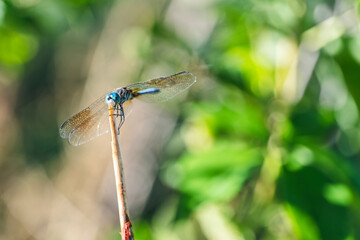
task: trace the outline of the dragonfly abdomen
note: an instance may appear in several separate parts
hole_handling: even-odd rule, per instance
[[[146,89],[136,92],[136,96],[142,95],[145,94],[152,94],[160,92],[160,90],[156,88],[150,88]]]

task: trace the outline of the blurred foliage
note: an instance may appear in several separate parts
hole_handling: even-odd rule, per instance
[[[182,106],[178,123],[160,158],[165,162],[158,172],[159,177],[142,215],[133,222],[136,239],[227,239],[258,239],[351,240],[360,239],[360,123],[359,119],[360,101],[360,42],[358,1],[352,0],[299,0],[295,1],[223,0],[203,3],[206,11],[216,16],[215,24],[202,43],[197,45],[167,22],[167,13],[173,4],[188,4],[189,9],[194,5],[179,1],[155,1],[154,16],[147,29],[131,28],[124,37],[119,51],[130,59],[138,59],[136,79],[152,66],[162,64],[173,70],[194,70],[199,80],[192,90],[188,102]],[[15,155],[23,155],[28,164],[46,164],[57,160],[62,148],[57,130],[57,104],[54,94],[56,82],[53,72],[56,65],[55,56],[65,35],[86,49],[94,46],[90,40],[98,37],[114,1],[79,0],[53,1],[28,0],[7,0],[0,2],[0,58],[2,74],[10,76],[8,81],[0,79],[1,86],[16,86],[15,115],[21,132],[20,147]],[[197,56],[206,66],[206,71],[197,66],[187,69],[180,69],[188,54]],[[80,88],[87,76],[79,76],[69,83],[75,90]],[[98,239],[120,239],[115,227]],[[10,163],[1,163],[3,176],[9,175],[4,169]]]

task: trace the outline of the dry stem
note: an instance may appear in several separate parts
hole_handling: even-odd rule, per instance
[[[127,210],[126,199],[126,192],[124,178],[122,158],[121,150],[120,145],[119,136],[117,133],[117,128],[115,118],[114,109],[109,104],[109,114],[110,130],[112,138],[112,153],[114,169],[116,185],[118,205],[119,213],[120,225],[122,240],[132,240],[134,239],[133,235],[130,221]]]

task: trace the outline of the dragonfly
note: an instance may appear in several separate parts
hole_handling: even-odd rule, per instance
[[[90,105],[64,122],[60,127],[59,131],[62,138],[67,139],[70,144],[76,146],[83,144],[97,137],[109,132],[110,127],[108,122],[109,112],[108,105],[110,104],[114,108],[116,117],[119,117],[118,130],[118,135],[120,128],[131,111],[132,101],[134,98],[147,102],[161,102],[166,101],[187,89],[196,82],[196,77],[190,72],[184,71],[169,76],[156,78],[143,82],[134,83],[114,90],[100,97]]]

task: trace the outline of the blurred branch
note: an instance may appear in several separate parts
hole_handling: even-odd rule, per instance
[[[119,212],[120,225],[122,240],[134,240],[131,223],[128,214],[126,202],[126,192],[124,178],[122,158],[120,144],[116,128],[114,110],[109,104],[109,114],[110,130],[112,138],[112,152],[114,168],[115,177],[117,193],[118,204]]]

